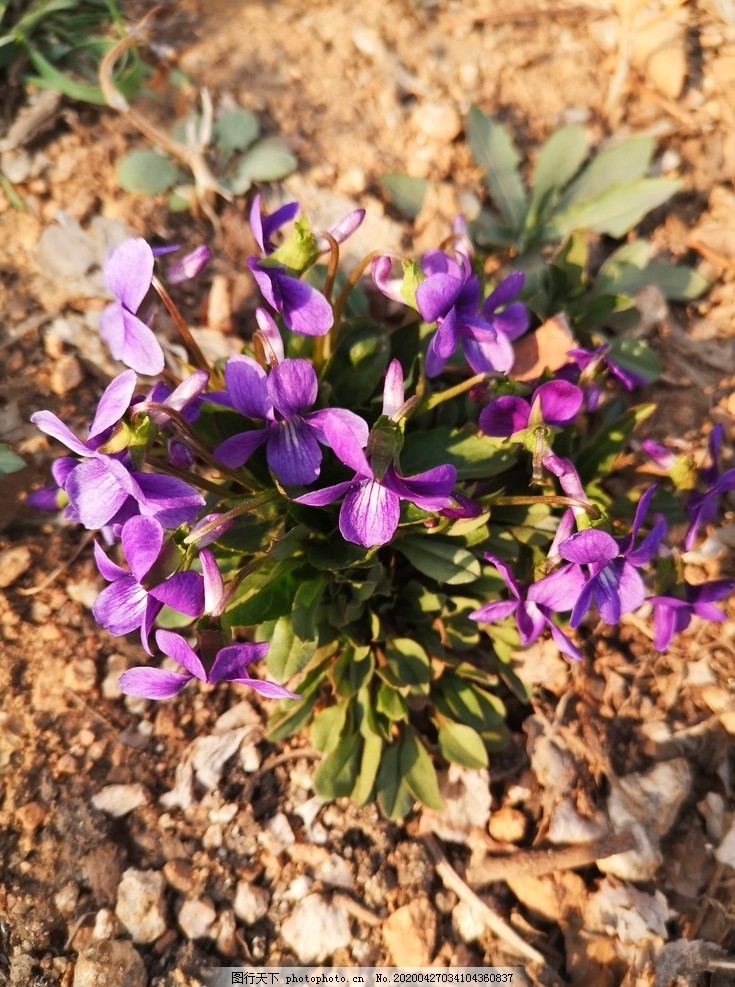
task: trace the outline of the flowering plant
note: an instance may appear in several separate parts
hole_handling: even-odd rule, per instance
[[[70,450],[53,464],[55,486],[29,495],[36,506],[63,508],[66,519],[100,531],[94,557],[106,584],[92,609],[97,621],[114,635],[138,631],[151,661],[121,675],[123,693],[160,701],[226,681],[280,701],[272,714],[270,738],[280,740],[311,723],[311,743],[323,753],[314,782],[323,797],[349,796],[361,804],[375,797],[386,816],[400,818],[417,801],[440,809],[437,759],[481,768],[506,741],[506,698],[528,696],[513,669],[513,651],[548,633],[568,660],[582,660],[591,614],[610,625],[644,605],[655,613],[654,647],[662,648],[694,618],[722,619],[715,604],[735,588],[732,579],[692,586],[683,580],[680,553],[669,541],[669,520],[676,519],[676,498],[635,473],[626,496],[613,498],[603,483],[633,430],[653,409],[621,400],[614,389],[622,380],[605,338],[584,338],[557,374],[544,370],[530,385],[513,379],[514,341],[530,329],[520,270],[488,285],[461,220],[446,243],[417,262],[375,253],[338,282],[339,246],[363,221],[358,210],[327,231],[314,231],[292,202],[267,216],[256,196],[250,222],[262,255],[247,261],[263,297],[251,338],[227,361],[209,366],[156,272],[161,255],[140,238],[124,242],[107,260],[104,279],[113,299],[102,315],[101,332],[116,357],[129,367],[104,392],[86,438],[79,438],[48,410],[32,416],[36,426]],[[708,469],[669,472],[689,519],[688,550],[734,482],[718,465],[722,434],[715,430]],[[165,370],[165,381],[143,386],[136,374],[157,375],[168,363],[143,304],[153,287],[181,330],[192,364]],[[172,268],[172,283],[198,274],[209,254],[202,248]],[[650,378],[651,353],[639,378],[629,352],[625,389]],[[650,442],[643,450],[665,470],[672,455]],[[401,306],[388,318],[376,318],[381,294]],[[176,666],[159,668],[156,650]]]

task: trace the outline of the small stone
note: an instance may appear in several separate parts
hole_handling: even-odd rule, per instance
[[[72,355],[61,356],[52,369],[49,384],[53,393],[62,396],[73,390],[83,382],[83,370],[77,358]]]
[[[114,987],[147,987],[147,977],[143,960],[131,942],[127,940],[115,941],[103,941],[93,943],[84,950],[77,960],[74,973],[73,987]]]
[[[179,891],[185,893],[191,890],[194,885],[194,867],[188,862],[181,859],[174,859],[167,862],[163,868],[163,873],[166,880],[169,885]]]
[[[417,106],[412,115],[414,126],[424,135],[435,140],[443,142],[450,142],[456,138],[462,129],[462,121],[456,109],[450,103],[428,102]]]
[[[235,956],[238,950],[237,929],[235,919],[235,913],[230,909],[226,909],[221,914],[219,920],[216,941],[217,950],[222,956],[229,957]]]
[[[186,936],[190,939],[195,939],[208,937],[217,916],[216,911],[211,902],[205,899],[186,900],[179,910],[178,919],[180,927]]]
[[[32,556],[28,546],[16,546],[0,552],[0,589],[6,588],[13,584],[17,579],[27,571],[32,562]]]
[[[37,802],[33,801],[19,807],[15,813],[15,818],[23,830],[31,832],[36,830],[45,820],[47,813],[46,807]]]
[[[95,662],[90,658],[75,658],[71,663],[66,666],[64,673],[64,685],[73,692],[80,693],[87,693],[93,690],[96,684],[97,678],[97,671]]]
[[[487,925],[483,914],[479,909],[464,901],[460,901],[452,911],[452,926],[461,941],[470,942],[480,939],[487,930]]]
[[[95,940],[110,940],[115,938],[118,928],[118,923],[113,912],[109,909],[103,908],[96,914],[92,935]]]
[[[117,784],[107,785],[91,798],[94,807],[115,818],[123,817],[135,809],[149,801],[149,792],[140,782],[133,784]]]
[[[527,819],[523,812],[511,806],[504,805],[490,815],[488,830],[491,837],[500,842],[515,843],[519,842],[524,838],[527,827]]]
[[[295,837],[287,818],[285,814],[281,812],[272,817],[258,835],[258,840],[273,856],[279,856],[288,846],[295,844]]]
[[[324,861],[315,867],[314,874],[317,879],[328,885],[350,889],[354,888],[355,884],[354,874],[348,863],[339,854],[333,853]]]
[[[60,888],[58,892],[54,895],[54,903],[60,914],[66,918],[70,917],[73,913],[76,907],[79,897],[79,886],[73,881],[69,881]]]
[[[427,897],[422,895],[392,913],[383,925],[383,940],[396,967],[429,967],[435,948],[437,932],[437,916]]]
[[[130,934],[135,943],[149,943],[154,941],[166,931],[166,923],[163,912],[163,898],[164,882],[162,874],[155,871],[145,871],[129,868],[123,874],[118,890],[118,898],[116,908],[116,915]]]
[[[116,653],[109,656],[106,663],[106,675],[101,685],[102,696],[107,699],[118,699],[122,694],[118,683],[119,677],[128,667],[128,661],[125,656]]]
[[[292,950],[301,963],[307,965],[323,962],[338,950],[349,946],[352,940],[348,914],[340,903],[328,903],[316,894],[310,894],[298,904],[291,915],[286,918],[281,927],[281,937],[286,945]]]
[[[235,915],[248,926],[252,925],[267,914],[270,901],[270,896],[266,889],[245,881],[239,881],[237,887],[233,907]]]

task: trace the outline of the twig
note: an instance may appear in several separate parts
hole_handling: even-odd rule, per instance
[[[633,849],[637,845],[632,832],[627,832],[612,834],[588,843],[552,849],[519,851],[503,857],[488,857],[483,860],[483,884],[474,890],[483,891],[490,884],[519,877],[539,877],[559,870],[573,870],[593,864],[597,860]]]
[[[437,874],[447,889],[453,891],[462,901],[480,913],[487,926],[506,946],[515,955],[520,956],[532,963],[545,966],[546,962],[542,954],[528,944],[468,886],[451,866],[435,838],[427,834],[423,839],[428,853],[432,860]]]
[[[735,271],[735,262],[726,256],[714,250],[696,239],[695,237],[689,236],[686,241],[687,247],[694,250],[699,253],[707,260],[719,267],[731,272]]]
[[[212,172],[200,148],[179,143],[154,125],[142,114],[131,106],[112,80],[115,64],[127,50],[137,45],[146,34],[148,22],[161,7],[155,5],[129,34],[119,40],[105,55],[100,63],[98,75],[101,89],[107,105],[125,116],[134,127],[153,143],[159,146],[189,169],[194,178],[197,201],[215,228],[220,225],[209,200],[213,193],[229,201],[233,198],[231,193],[221,185]]]

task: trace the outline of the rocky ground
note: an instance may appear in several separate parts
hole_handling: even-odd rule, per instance
[[[400,826],[386,822],[375,808],[323,803],[312,792],[314,756],[305,737],[277,749],[263,741],[267,708],[232,688],[188,693],[162,706],[120,697],[116,676],[139,658],[137,644],[105,635],[88,613],[99,585],[87,535],[23,508],[23,492],[43,482],[56,449],[27,423],[32,412],[45,407],[82,428],[114,366],[102,351],[94,327],[105,297],[99,267],[108,245],[128,232],[189,244],[210,241],[216,256],[203,286],[182,295],[182,304],[209,347],[227,353],[249,322],[255,296],[242,261],[251,246],[243,201],[217,206],[216,228],[205,215],[171,214],[161,200],[134,198],[118,188],[114,167],[124,151],[147,143],[126,116],[51,100],[37,122],[6,131],[0,164],[23,208],[0,192],[0,441],[10,443],[29,465],[0,483],[0,697],[0,982],[29,987],[98,987],[105,972],[124,987],[196,985],[208,965],[523,965],[528,984],[651,985],[735,982],[726,970],[735,919],[732,737],[735,732],[733,617],[717,627],[695,624],[662,656],[653,651],[649,626],[633,619],[598,634],[595,655],[573,668],[542,644],[518,655],[518,674],[537,688],[531,705],[512,709],[512,742],[486,773],[451,771],[444,780],[446,813],[417,812]],[[458,208],[470,214],[484,196],[481,175],[463,140],[464,119],[472,103],[507,122],[530,161],[544,138],[563,122],[583,123],[594,145],[614,134],[651,133],[659,140],[658,168],[683,177],[684,190],[643,225],[662,257],[696,264],[713,286],[696,305],[654,307],[647,332],[664,365],[655,432],[700,447],[711,421],[721,422],[732,440],[735,411],[735,194],[735,9],[730,1],[506,4],[433,0],[235,2],[214,6],[190,1],[165,8],[155,49],[192,82],[143,101],[145,113],[169,123],[196,103],[198,86],[207,86],[216,105],[242,105],[260,113],[265,130],[286,136],[300,163],[284,190],[322,225],[359,203],[370,215],[355,249],[425,249],[440,242]],[[380,176],[400,170],[432,181],[424,207],[412,226],[389,208],[380,191]],[[690,562],[694,579],[732,573],[733,525]],[[6,125],[29,118],[8,102]]]

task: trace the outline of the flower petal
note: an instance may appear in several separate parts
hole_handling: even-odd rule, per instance
[[[64,488],[75,510],[81,524],[91,530],[99,529],[109,522],[123,505],[129,496],[129,488],[135,487],[123,465],[107,456],[86,460],[69,473]]]
[[[95,560],[98,570],[105,580],[111,582],[131,574],[127,570],[111,561],[95,539],[93,546],[93,551]]]
[[[163,529],[160,523],[152,517],[136,516],[127,521],[122,527],[121,540],[125,557],[132,573],[141,584],[161,553],[164,537]]]
[[[482,373],[495,372],[508,373],[512,368],[515,358],[515,352],[508,337],[502,331],[492,332],[483,329],[477,330],[474,326],[466,325],[465,330],[461,334],[463,348],[466,360],[475,373]]]
[[[304,421],[297,417],[291,421],[280,422],[268,429],[266,454],[269,467],[283,485],[308,485],[318,478],[322,459],[322,453],[315,436]]]
[[[140,666],[132,668],[121,674],[118,681],[121,692],[127,695],[155,700],[161,700],[170,698],[180,693],[187,684],[192,680],[193,676],[162,669]]]
[[[264,443],[269,434],[270,429],[257,429],[248,432],[240,433],[227,439],[214,450],[214,456],[224,465],[230,468],[237,468],[243,465],[257,448]]]
[[[412,476],[401,477],[392,465],[387,470],[383,480],[384,486],[402,498],[425,510],[432,511],[440,510],[449,503],[451,492],[456,482],[456,468],[451,465],[442,465]]]
[[[619,556],[619,546],[613,537],[608,533],[601,530],[586,529],[573,535],[558,545],[560,556],[567,561],[582,564],[588,564],[596,562],[607,562]]]
[[[239,643],[224,647],[218,651],[209,674],[208,680],[213,683],[230,679],[247,677],[245,670],[249,664],[264,657],[269,649],[269,645],[266,641],[258,643]]]
[[[294,502],[316,507],[325,506],[332,503],[349,490],[355,484],[355,480],[350,480],[307,493],[298,497],[294,498]]]
[[[247,686],[266,698],[279,699],[287,698],[296,699],[301,698],[300,694],[292,692],[283,686],[269,680],[262,680],[247,678],[236,678],[229,680],[236,684]]]
[[[164,359],[163,352],[152,330],[140,319],[129,311],[119,302],[113,302],[105,308],[100,317],[99,330],[113,357],[139,373],[154,377],[164,369]]]
[[[234,407],[246,417],[256,419],[266,419],[272,416],[272,405],[268,395],[266,373],[253,358],[243,355],[236,355],[229,359],[225,368],[225,385]]]
[[[557,612],[564,612],[573,610],[575,604],[586,582],[585,576],[579,566],[571,563],[549,574],[531,585],[527,593],[527,598],[542,606]]]
[[[398,495],[373,480],[365,480],[347,492],[340,511],[339,520],[339,528],[344,538],[348,541],[368,547],[382,545],[390,541],[398,525],[400,517],[400,504]]]
[[[154,264],[153,250],[143,238],[129,238],[122,242],[108,257],[103,266],[103,275],[106,288],[113,295],[133,314],[137,311],[151,286]]]
[[[146,609],[147,593],[132,575],[126,575],[116,580],[101,591],[92,608],[93,615],[99,624],[115,636],[125,635],[141,626]]]
[[[200,617],[204,612],[204,586],[203,577],[196,571],[181,571],[173,574],[162,583],[149,590],[150,596],[177,611],[191,617]]]
[[[483,313],[487,315],[494,313],[497,308],[506,304],[519,293],[523,286],[525,281],[525,275],[522,271],[517,271],[512,273],[502,281],[491,293],[488,297],[483,307]]]
[[[416,287],[416,301],[418,309],[424,321],[431,323],[447,315],[454,304],[464,284],[462,280],[449,274],[438,273],[429,276]]]
[[[95,415],[89,430],[90,438],[98,435],[121,420],[128,408],[135,389],[137,378],[134,370],[127,370],[114,379],[106,389],[99,401]]]
[[[533,393],[533,403],[540,401],[543,422],[553,426],[563,426],[573,421],[582,406],[583,394],[580,388],[564,380],[553,380],[542,385]]]
[[[393,359],[387,369],[384,381],[382,414],[390,418],[394,417],[404,404],[404,375],[400,360]]]
[[[161,651],[187,670],[193,676],[204,682],[208,681],[205,670],[198,655],[181,635],[165,630],[158,630],[155,635],[157,644]]]
[[[94,454],[87,443],[81,441],[54,413],[45,410],[34,413],[29,420],[41,431],[64,444],[67,448],[81,456],[86,457]]]
[[[316,374],[312,365],[307,359],[287,359],[272,369],[267,379],[267,391],[270,402],[286,419],[305,411],[313,405],[317,398],[318,386]]]
[[[470,619],[485,623],[491,623],[502,619],[514,613],[518,605],[518,600],[505,600],[501,601],[494,601],[483,606],[473,611],[469,615]]]
[[[530,411],[530,406],[524,398],[510,395],[503,395],[493,401],[482,410],[479,417],[479,427],[485,435],[499,437],[509,437],[517,432],[527,428]]]

